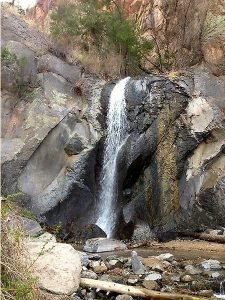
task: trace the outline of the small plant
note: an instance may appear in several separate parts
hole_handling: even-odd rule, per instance
[[[32,275],[32,269],[25,263],[24,258],[24,240],[25,234],[23,230],[22,224],[20,222],[20,216],[19,211],[17,207],[13,202],[14,199],[22,195],[23,193],[19,192],[8,196],[3,199],[2,207],[1,226],[1,237],[2,241],[1,248],[1,299],[7,300],[11,299],[26,300],[34,300],[38,299],[37,292],[36,283],[36,279]],[[17,225],[14,226],[10,225],[10,221]]]
[[[26,64],[27,64],[27,60],[26,57],[23,57],[19,58],[6,47],[2,47],[1,50],[1,57],[3,64],[9,67],[13,68],[15,76],[16,86],[17,93],[20,98],[24,98],[26,100],[31,99],[32,101],[35,95],[35,89],[31,87],[26,83],[23,80],[22,76],[23,70]]]
[[[7,49],[9,48],[3,47],[1,49],[1,58],[2,62],[3,62],[8,65],[17,64],[18,60],[15,54],[13,54]]]

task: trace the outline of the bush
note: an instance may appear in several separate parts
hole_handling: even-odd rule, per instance
[[[141,33],[132,21],[127,19],[123,10],[120,5],[107,1],[84,0],[74,3],[60,3],[51,16],[50,30],[53,36],[58,37],[62,36],[73,37],[79,37],[84,49],[89,52],[91,47],[95,47],[101,57],[105,57],[112,50],[123,57],[123,70],[121,70],[122,75],[135,74],[140,72],[139,66],[143,57],[153,48],[153,43],[142,37]]]

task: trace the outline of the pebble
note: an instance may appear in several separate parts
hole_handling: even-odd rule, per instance
[[[127,282],[129,285],[133,285],[137,283],[138,281],[138,279],[129,278],[127,281]]]
[[[186,283],[192,282],[193,279],[192,278],[190,275],[183,275],[185,276],[181,276],[181,280],[180,278],[181,282]]]
[[[151,272],[143,279],[146,280],[154,280],[152,281],[157,280],[163,279],[162,278],[161,274],[160,274],[156,272]]]
[[[210,260],[205,260],[201,263],[201,267],[205,270],[218,270],[222,269],[222,267],[221,263],[217,260],[209,259]]]

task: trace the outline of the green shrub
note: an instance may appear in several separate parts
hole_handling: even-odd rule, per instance
[[[153,43],[142,37],[141,33],[132,21],[126,18],[125,14],[121,6],[117,5],[112,5],[112,1],[104,1],[85,0],[74,3],[60,3],[54,11],[51,16],[50,30],[53,36],[58,37],[67,37],[71,38],[75,37],[79,37],[84,49],[89,51],[91,47],[97,48],[100,56],[104,57],[113,50],[113,52],[123,56],[123,75],[134,74],[140,71],[139,66],[143,57],[153,48]]]

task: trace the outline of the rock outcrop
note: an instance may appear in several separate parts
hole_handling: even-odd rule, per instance
[[[57,56],[57,51],[53,54],[53,46],[36,31],[28,26],[22,19],[9,13],[3,9],[2,44],[2,188],[3,194],[13,194],[19,190],[24,193],[20,200],[22,205],[26,206],[36,215],[53,226],[61,223],[64,228],[76,220],[80,219],[80,224],[91,217],[90,212],[95,202],[96,178],[96,159],[98,144],[101,136],[100,113],[100,106],[98,100],[104,81],[92,76],[82,73],[81,67],[69,63]],[[77,86],[83,86],[77,90]]]
[[[104,141],[105,118],[110,94],[115,82],[105,85],[105,81],[84,72],[80,66],[68,63],[63,56],[52,50],[52,45],[20,19],[3,10],[2,34],[4,51],[2,68],[2,194],[11,194],[20,190],[24,193],[19,202],[28,208],[45,223],[54,226],[62,224],[62,238],[77,232],[84,239],[94,237],[97,231],[103,237],[104,233],[91,226],[96,222],[95,209],[98,198],[99,172],[101,166]],[[134,233],[134,240],[151,238],[156,235],[163,238],[164,233],[174,233],[188,229],[204,229],[208,225],[212,230],[216,226],[224,226],[225,204],[224,139],[225,83],[223,79],[212,75],[211,71],[203,66],[196,66],[188,71],[166,75],[130,78],[126,87],[127,114],[129,126],[129,135],[117,158],[118,178],[117,223],[114,236],[121,238],[131,238]],[[81,229],[90,224],[91,233],[86,235]]]
[[[194,230],[204,228],[204,226],[224,226],[225,204],[224,200],[225,190],[224,177],[225,173],[224,166],[224,142],[225,130],[224,126],[225,88],[224,82],[211,74],[201,67],[193,69],[191,73],[169,80],[163,76],[151,76],[144,78],[132,79],[128,82],[126,96],[130,126],[130,134],[118,160],[121,206],[122,204],[122,220],[128,225],[135,219],[138,224],[145,222],[159,233],[174,231],[181,231],[186,228]]]

